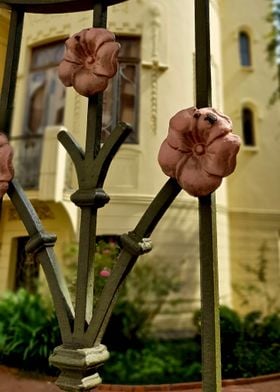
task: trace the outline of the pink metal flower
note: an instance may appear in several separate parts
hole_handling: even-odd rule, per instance
[[[117,70],[117,56],[121,45],[115,41],[115,35],[107,30],[102,28],[88,28],[76,33],[65,42],[66,50],[62,61],[59,66],[58,73],[61,80],[66,87],[73,86],[76,91],[80,94],[87,97],[101,91],[105,90],[108,84],[108,80],[114,76]]]
[[[199,109],[192,107],[187,109],[180,111],[171,118],[169,126],[168,136],[161,145],[158,158],[160,166],[165,174],[176,179],[182,188],[191,195],[196,196],[204,196],[216,190],[222,182],[222,178],[229,175],[234,171],[236,164],[236,156],[240,147],[240,138],[232,133],[232,123],[230,118],[212,108],[205,108]]]
[[[2,198],[7,191],[8,189],[9,183],[12,179],[14,175],[14,172],[12,164],[12,155],[13,157],[12,147],[9,145],[7,137],[4,133],[0,133],[0,198]]]

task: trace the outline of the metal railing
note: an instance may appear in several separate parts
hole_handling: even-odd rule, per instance
[[[69,294],[54,253],[55,236],[45,231],[34,209],[17,181],[13,180],[10,184],[8,195],[15,206],[30,236],[25,250],[33,253],[42,266],[46,276],[58,318],[63,344],[54,350],[51,362],[62,370],[57,384],[64,390],[88,390],[100,382],[96,369],[108,356],[108,352],[101,342],[121,285],[140,255],[151,250],[149,238],[161,218],[181,189],[175,179],[169,179],[156,196],[134,229],[121,237],[122,249],[118,260],[93,311],[94,266],[97,211],[109,201],[109,196],[103,191],[103,184],[112,159],[130,131],[126,124],[119,124],[101,148],[102,108],[102,92],[88,98],[87,129],[85,151],[81,148],[69,134],[62,130],[58,137],[73,161],[77,173],[79,188],[70,199],[81,209],[81,223],[76,292],[76,300],[74,309]],[[218,281],[215,210],[215,196],[211,194],[199,198],[200,253],[201,277],[202,334],[203,392],[219,392],[221,388],[221,375],[218,306]],[[10,128],[24,12],[64,12],[94,9],[94,27],[106,27],[107,7],[112,4],[122,2],[117,0],[91,1],[61,0],[54,2],[50,0],[5,0],[1,2],[12,9],[7,56],[0,107],[0,129],[8,132]],[[211,105],[210,43],[209,32],[209,0],[195,0],[196,81],[196,104],[198,108]]]

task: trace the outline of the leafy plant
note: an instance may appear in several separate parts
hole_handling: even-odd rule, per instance
[[[50,370],[48,363],[48,359],[54,347],[60,344],[60,337],[58,325],[54,311],[45,303],[39,294],[32,294],[21,288],[17,293],[8,292],[0,299],[0,361],[3,363],[29,370]]]
[[[141,256],[138,262],[133,269],[127,279],[121,292],[114,314],[119,317],[121,316],[123,320],[123,331],[126,337],[131,340],[136,339],[147,339],[151,333],[153,320],[160,312],[169,294],[178,290],[180,286],[177,276],[178,276],[176,268],[170,268],[165,260],[159,260]]]
[[[223,378],[232,378],[249,377],[272,373],[280,371],[279,359],[280,357],[280,313],[275,313],[265,316],[259,311],[250,312],[243,317],[240,317],[237,312],[225,306],[220,306],[221,348],[222,372]],[[197,328],[197,336],[200,340],[200,312],[195,313],[194,321]]]
[[[139,384],[152,383],[172,383],[186,381],[201,380],[200,312],[194,313],[194,323],[197,332],[192,338],[165,341],[156,339],[151,332],[154,318],[161,310],[169,294],[179,288],[176,268],[168,269],[163,260],[140,258],[124,285],[104,338],[104,342],[108,347],[112,357],[101,370],[103,381],[109,383]],[[32,294],[22,289],[15,293],[6,293],[0,300],[0,362],[30,370],[38,370],[42,372],[53,372],[48,365],[48,357],[56,346],[60,344],[59,330],[53,309],[45,303],[38,294]],[[280,371],[280,313],[276,312],[265,315],[260,311],[252,312],[242,317],[235,311],[225,306],[220,306],[222,373],[224,378],[248,377]],[[96,290],[100,293],[117,259],[119,250],[117,242],[107,243],[103,241],[97,244],[96,264]],[[258,267],[252,271],[257,274],[261,283],[267,282],[266,265],[266,257],[263,256]],[[75,246],[71,251],[71,257],[76,258]]]
[[[271,27],[268,35],[267,36],[267,40],[268,42],[266,48],[267,58],[270,64],[276,66],[276,73],[274,78],[277,80],[277,86],[272,95],[269,102],[271,105],[280,99],[280,59],[279,61],[280,55],[280,5],[279,0],[269,0],[270,6],[271,6],[271,10],[266,18]]]
[[[113,236],[108,242],[102,239],[98,241],[96,245],[95,262],[95,283],[94,287],[95,291],[95,298],[97,299],[100,295],[104,285],[116,261],[119,254],[120,250],[118,243]],[[66,245],[65,248],[66,249],[63,256],[63,262],[65,266],[66,270],[66,279],[73,302],[74,302],[75,296],[76,280],[77,270],[78,244],[74,242]]]
[[[269,261],[267,254],[269,249],[268,248],[266,242],[263,242],[259,248],[259,254],[255,265],[243,264],[241,266],[245,273],[250,277],[250,281],[243,284],[239,283],[234,285],[234,289],[241,299],[241,306],[248,306],[252,309],[251,303],[254,301],[258,303],[260,311],[265,314],[271,314],[279,311],[279,299],[280,285],[278,284],[277,290],[272,293],[270,280],[268,275]],[[257,300],[260,298],[262,299],[261,301]]]
[[[101,371],[102,378],[105,383],[138,384],[172,383],[186,381],[196,381],[201,379],[200,345],[192,339],[172,341],[146,341],[146,344],[141,349],[132,349],[130,348],[123,352],[112,352],[111,358]]]
[[[132,270],[123,285],[120,291],[118,300],[114,310],[104,337],[104,342],[111,349],[120,349],[127,346],[134,347],[141,345],[141,341],[147,339],[151,333],[153,321],[156,316],[161,310],[169,294],[176,291],[180,288],[177,269],[168,265],[168,260],[152,258],[148,256],[141,256]],[[112,237],[107,241],[103,238],[97,242],[95,258],[95,296],[97,300],[114,266],[118,261],[118,257],[120,250],[118,243],[118,238]],[[73,284],[75,283],[77,250],[78,248],[76,244],[70,244],[69,248],[64,256],[64,261],[67,266],[67,279],[73,294],[74,294]]]
[[[196,312],[194,319],[197,330],[195,337],[185,339],[164,341],[150,338],[149,334],[143,334],[142,326],[146,323],[141,319],[148,309],[144,308],[139,312],[133,303],[123,301],[117,307],[108,330],[109,348],[112,357],[101,370],[103,381],[109,383],[139,384],[150,383],[170,383],[200,380],[201,376],[200,349],[200,312]],[[54,347],[60,344],[60,340],[58,327],[54,312],[42,299],[39,295],[30,294],[23,289],[16,293],[7,293],[0,299],[0,361],[6,364],[29,370],[44,372],[55,372],[48,365],[48,358]],[[252,312],[243,317],[239,316],[237,312],[225,306],[220,307],[222,363],[222,370],[223,378],[231,378],[248,377],[271,373],[280,372],[280,313],[275,313],[264,316],[258,311]],[[134,316],[138,321],[133,323]],[[118,323],[114,319],[118,316]]]
[[[238,373],[245,377],[249,377],[277,372],[280,370],[279,364],[280,356],[280,317],[279,313],[276,313],[263,317],[261,312],[255,311],[246,315],[243,320],[243,333],[236,345],[235,352],[238,361],[236,363]]]

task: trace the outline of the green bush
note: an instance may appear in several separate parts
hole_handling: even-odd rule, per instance
[[[21,288],[17,293],[6,293],[0,300],[0,361],[2,363],[23,369],[45,372],[55,372],[49,366],[48,359],[54,347],[60,344],[60,335],[57,320],[54,311],[44,303],[40,295],[31,294]]]
[[[249,313],[242,318],[233,310],[225,306],[220,306],[221,347],[222,373],[223,379],[230,378],[250,377],[273,373],[280,371],[280,316],[278,312],[264,317],[261,312],[257,311]],[[194,324],[197,329],[196,339],[200,339],[200,312],[196,312],[194,316]]]
[[[100,371],[105,383],[133,384],[170,383],[192,381],[197,381],[201,379],[200,318],[200,312],[195,313],[194,322],[198,332],[194,337],[181,340],[164,341],[153,339],[147,332],[145,321],[149,309],[140,294],[137,300],[131,302],[129,294],[129,286],[126,287],[114,312],[105,337],[104,343],[108,345],[111,357]],[[55,346],[61,345],[57,321],[53,309],[45,303],[39,295],[31,294],[22,289],[15,293],[6,293],[0,300],[0,361],[5,364],[18,367],[22,369],[51,373],[57,370],[49,368],[48,359]],[[251,377],[280,371],[280,316],[278,312],[264,317],[260,312],[252,312],[243,317],[228,307],[222,306],[220,310],[221,340],[222,372],[223,378]],[[137,301],[141,306],[137,307]]]
[[[111,350],[124,351],[128,348],[136,348],[143,347],[143,342],[150,338],[153,321],[155,317],[160,311],[165,302],[168,295],[173,292],[178,291],[179,287],[178,278],[178,269],[172,265],[165,259],[158,260],[148,255],[144,256],[140,256],[136,264],[131,271],[120,290],[118,300],[116,304],[104,337],[103,341]],[[117,238],[109,238],[109,240],[101,239],[96,243],[95,264],[95,281],[94,288],[96,301],[98,299],[114,266],[118,261],[117,259],[120,252],[120,248]],[[75,291],[75,279],[77,271],[77,260],[78,244],[73,243],[67,246],[64,256],[64,263],[67,267],[67,274],[66,278],[73,298]]]
[[[192,339],[176,341],[147,341],[145,345],[139,349],[128,349],[122,352],[112,352],[111,357],[100,372],[104,383],[133,384],[131,385],[142,384],[173,383],[187,381],[196,381],[201,379],[200,346]]]
[[[278,372],[280,371],[280,315],[276,313],[263,317],[261,313],[256,311],[257,312],[251,312],[244,317],[242,334],[236,344],[235,351],[237,373],[245,377],[249,377]]]

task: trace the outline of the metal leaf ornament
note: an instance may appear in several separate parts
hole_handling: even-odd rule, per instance
[[[120,48],[120,44],[115,41],[115,35],[104,28],[89,28],[84,29],[70,37],[65,43],[65,50],[64,57],[58,68],[58,73],[61,80],[66,87],[73,86],[78,93],[84,96],[88,97],[94,94],[105,90],[108,84],[109,79],[113,77],[117,71],[117,58]]]
[[[175,178],[183,189],[193,196],[205,196],[214,191],[220,186],[223,177],[230,175],[234,170],[236,166],[236,156],[239,150],[241,142],[239,137],[232,133],[232,123],[229,117],[212,108],[203,108],[199,109],[192,107],[180,111],[171,118],[169,125],[168,136],[161,145],[158,157],[159,163],[164,173],[169,176]]]
[[[9,143],[8,140],[7,136],[3,133],[0,132],[0,199],[2,198],[7,191],[9,186],[9,183],[12,179],[14,175],[14,170],[12,165],[12,161],[13,153],[12,148]]]

